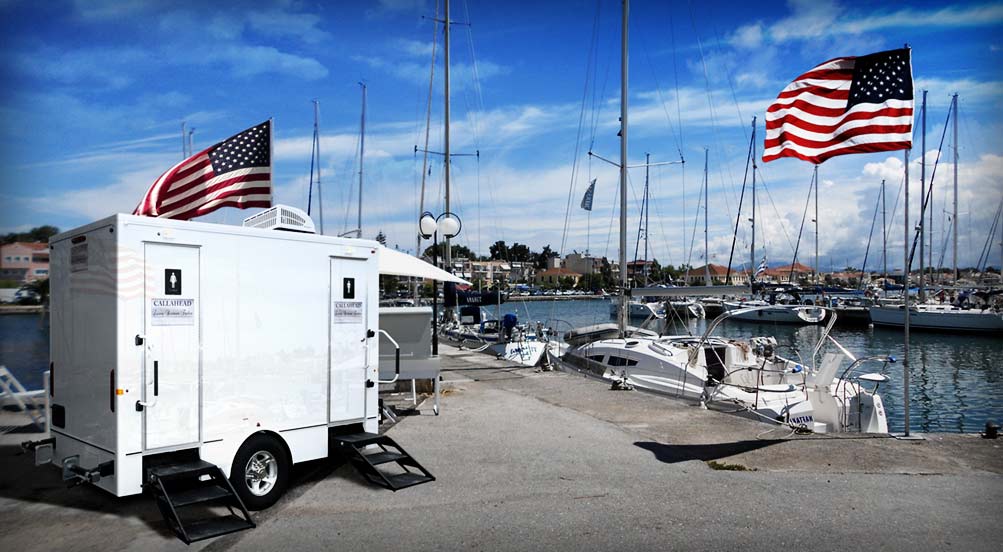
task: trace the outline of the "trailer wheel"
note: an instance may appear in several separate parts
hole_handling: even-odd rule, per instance
[[[265,434],[256,434],[249,437],[240,448],[235,456],[230,478],[233,487],[247,508],[251,510],[261,510],[272,506],[284,493],[288,485],[289,475],[291,464],[281,443],[275,438]]]

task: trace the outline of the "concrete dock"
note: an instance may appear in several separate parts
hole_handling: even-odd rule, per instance
[[[937,434],[918,442],[868,436],[793,436],[756,421],[641,392],[611,391],[604,383],[569,374],[509,366],[486,355],[442,347],[445,390],[440,417],[426,404],[419,415],[403,417],[388,433],[434,473],[437,481],[394,493],[368,484],[348,466],[333,460],[298,465],[290,493],[273,508],[255,514],[258,528],[187,547],[168,531],[150,497],[117,499],[90,487],[64,488],[56,467],[35,468],[29,455],[17,455],[17,435],[0,439],[0,548],[7,550],[229,550],[617,550],[721,549],[744,550],[834,550],[838,549],[999,550],[999,509],[1003,498],[1003,441],[985,440],[973,435]]]

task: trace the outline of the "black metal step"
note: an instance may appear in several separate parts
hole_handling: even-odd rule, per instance
[[[333,436],[332,439],[340,446],[349,446],[360,447],[376,443],[384,438],[384,436],[372,433],[365,432],[361,433]]]
[[[370,454],[362,454],[369,463],[374,466],[391,462],[402,461],[411,457],[406,455],[387,451]]]
[[[406,473],[398,474],[394,475],[384,474],[384,478],[389,482],[391,489],[395,491],[400,489],[436,480],[432,477],[421,474],[408,472]]]
[[[218,467],[213,464],[202,460],[154,467],[150,468],[150,474],[164,480],[182,477],[192,477],[209,473]]]
[[[254,524],[234,515],[224,517],[207,519],[189,522],[185,524],[185,530],[191,542],[199,541],[232,533],[247,529],[253,528]]]
[[[170,501],[175,508],[204,503],[231,497],[230,491],[215,484],[207,485],[181,491],[170,492]],[[162,499],[164,497],[157,497]]]

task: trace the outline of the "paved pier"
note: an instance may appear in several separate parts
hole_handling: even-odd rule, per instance
[[[685,549],[782,550],[890,549],[933,550],[998,550],[1000,540],[998,512],[1003,496],[1003,441],[987,441],[971,435],[928,435],[925,441],[899,441],[882,436],[791,437],[762,423],[641,392],[610,391],[604,383],[569,374],[508,366],[485,355],[442,347],[446,389],[440,417],[426,403],[420,416],[404,417],[389,433],[434,473],[438,481],[393,493],[367,484],[350,467],[331,460],[300,465],[290,494],[272,509],[254,514],[259,528],[187,548],[167,532],[151,499],[142,497],[116,499],[86,486],[65,491],[54,468],[33,468],[29,456],[14,456],[14,447],[0,446],[0,548],[12,550],[140,549],[277,550],[656,550]]]

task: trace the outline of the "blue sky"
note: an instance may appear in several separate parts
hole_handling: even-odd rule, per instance
[[[355,226],[360,80],[368,84],[368,102],[363,229],[368,238],[384,230],[390,245],[413,250],[422,159],[413,150],[423,139],[435,0],[360,2],[10,1],[0,1],[4,45],[0,58],[0,233],[49,223],[67,229],[116,212],[130,212],[154,179],[181,158],[180,122],[193,126],[198,150],[273,116],[275,121],[275,201],[305,208],[315,97],[321,105],[325,230],[331,235]],[[710,261],[727,263],[752,118],[758,116],[761,137],[764,109],[791,79],[826,59],[912,45],[916,90],[929,90],[927,157],[931,171],[952,92],[960,93],[960,263],[976,262],[1003,188],[1003,3],[892,3],[812,1],[768,2],[669,2],[637,0],[631,4],[630,159],[636,165],[650,151],[653,161],[687,160],[685,164],[651,168],[650,248],[661,263],[702,265],[702,218],[694,252],[689,251],[702,178],[704,146],[710,149]],[[611,233],[617,169],[584,155],[590,143],[600,156],[617,158],[620,2],[453,2],[452,29],[452,146],[455,153],[481,152],[480,158],[454,158],[452,207],[465,221],[459,241],[484,254],[495,239],[616,256],[616,236]],[[819,246],[823,268],[861,264],[881,179],[887,179],[889,212],[901,190],[902,153],[836,157],[821,166]],[[811,176],[811,165],[786,158],[761,166],[756,247],[775,265],[790,261]],[[951,151],[946,143],[935,183],[934,220],[935,263],[940,258],[951,185]],[[442,148],[441,27],[429,149]],[[425,207],[441,212],[442,159],[433,159]],[[889,229],[889,265],[901,266],[902,200]],[[644,177],[643,169],[632,169],[630,199],[631,253]],[[918,210],[920,141],[917,123],[911,165],[914,221]],[[591,217],[576,207],[590,178],[599,179]],[[235,225],[252,212],[224,209],[202,220]],[[748,258],[748,224],[739,231],[737,259]],[[809,222],[803,240],[815,239]],[[872,245],[869,267],[879,262]],[[573,207],[564,223],[570,191]]]

